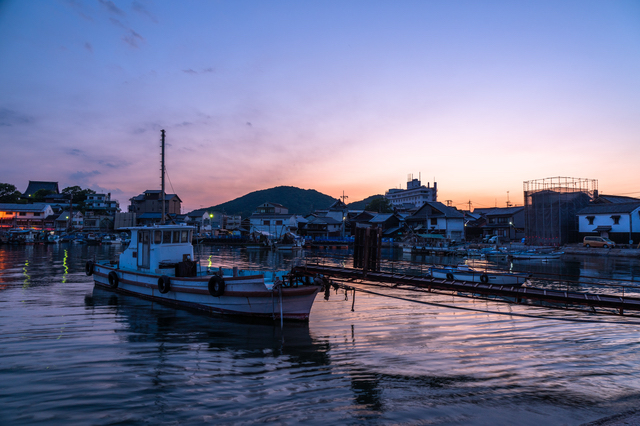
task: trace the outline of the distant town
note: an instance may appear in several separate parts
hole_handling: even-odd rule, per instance
[[[303,214],[290,212],[286,205],[268,201],[255,206],[253,213],[247,217],[207,209],[181,214],[182,199],[176,194],[164,194],[159,190],[147,190],[132,198],[125,212],[110,195],[74,186],[60,190],[57,182],[30,181],[24,192],[19,192],[13,184],[0,184],[0,236],[3,242],[20,233],[62,234],[81,233],[118,233],[129,227],[161,223],[163,202],[166,222],[193,226],[198,237],[214,239],[258,240],[262,238],[279,239],[287,235],[310,240],[348,241],[358,227],[375,227],[380,229],[383,237],[393,241],[441,247],[463,243],[485,242],[496,243],[522,242],[538,246],[558,246],[581,242],[587,236],[596,236],[612,240],[618,245],[634,245],[640,241],[640,198],[599,194],[596,180],[565,177],[556,177],[524,182],[524,206],[514,206],[461,210],[438,201],[438,186],[436,182],[425,184],[409,175],[406,189],[389,189],[383,196],[375,197],[363,208],[351,209],[342,197],[323,207]]]

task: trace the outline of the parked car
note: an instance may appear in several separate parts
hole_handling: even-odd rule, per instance
[[[595,236],[586,236],[583,240],[583,246],[588,248],[591,247],[602,247],[607,248],[611,247],[611,248],[615,247],[615,242],[614,242],[608,238],[601,237]]]

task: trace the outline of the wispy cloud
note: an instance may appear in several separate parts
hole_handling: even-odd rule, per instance
[[[114,4],[113,1],[109,0],[99,0],[100,4],[101,4],[111,13],[115,14],[119,16],[124,16],[126,15],[124,11],[123,11]]]
[[[141,126],[138,126],[131,131],[131,133],[136,135],[144,133],[151,130],[152,131],[157,131],[161,129],[162,128],[161,124],[157,123],[147,123]]]
[[[124,35],[122,39],[128,44],[132,47],[137,48],[139,48],[138,42],[143,42],[146,40],[142,36],[133,30],[129,28],[129,33]]]
[[[201,74],[206,73],[211,73],[215,72],[215,69],[210,67],[208,68],[206,68],[199,72],[192,69],[191,68],[182,70],[185,73],[193,75]]]
[[[35,120],[33,118],[25,114],[21,113],[17,111],[6,108],[0,108],[0,126],[7,126],[22,125],[31,123]]]
[[[123,29],[127,29],[127,27],[119,20],[115,18],[111,17],[110,16],[109,20],[113,25]]]
[[[88,11],[86,7],[80,1],[76,0],[66,0],[66,4],[75,11],[78,15],[84,19],[89,21],[93,21],[93,19],[88,13]]]
[[[79,156],[84,154],[85,153],[81,150],[76,148],[70,148],[66,150],[66,152],[67,154],[73,156]]]
[[[101,174],[101,172],[100,172],[96,170],[90,172],[82,171],[78,171],[74,173],[70,174],[69,178],[73,183],[73,181],[84,182],[87,178]]]
[[[156,17],[140,2],[134,0],[132,3],[132,9],[136,12],[150,19],[150,20],[155,23],[159,23]]]
[[[132,163],[123,160],[119,162],[114,162],[110,161],[101,160],[97,162],[99,163],[98,164],[105,166],[112,169],[120,169],[128,166]]]

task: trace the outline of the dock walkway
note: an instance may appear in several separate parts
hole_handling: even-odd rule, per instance
[[[521,303],[525,300],[551,303],[564,305],[565,307],[578,305],[593,308],[614,308],[621,316],[626,311],[640,311],[640,298],[621,295],[611,295],[530,287],[519,287],[455,280],[437,279],[426,276],[417,276],[398,273],[369,271],[365,273],[359,269],[308,264],[307,265],[294,267],[292,273],[302,275],[310,275],[321,274],[325,276],[346,279],[352,279],[399,285],[406,285],[424,288],[429,291],[440,290],[466,293],[472,295],[491,296],[510,299],[517,303]]]

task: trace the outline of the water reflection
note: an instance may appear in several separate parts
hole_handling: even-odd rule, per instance
[[[0,299],[0,397],[3,401],[2,424],[233,424],[394,424],[417,423],[442,424],[579,424],[634,407],[640,391],[638,326],[619,322],[597,324],[492,314],[477,310],[528,313],[534,308],[435,294],[410,294],[400,289],[385,289],[387,296],[402,296],[403,300],[358,293],[354,313],[343,291],[331,291],[329,301],[318,295],[308,324],[286,323],[283,333],[277,325],[190,312],[93,287],[92,279],[83,273],[86,259],[113,259],[119,250],[112,246],[60,246],[0,247],[0,285],[7,286]],[[351,266],[350,252],[304,250],[299,254],[271,252],[243,252],[237,249],[202,247],[198,256],[203,265],[286,269],[296,262],[309,260]],[[572,273],[604,279],[638,276],[638,261],[576,258],[567,262],[528,265],[548,273]],[[427,264],[411,263],[388,251],[385,266],[423,268]],[[571,320],[576,313],[554,314]],[[487,265],[503,265],[500,261],[487,260]],[[29,286],[24,289],[25,271],[29,276]],[[536,307],[541,316],[551,311]],[[429,305],[416,304],[415,300],[433,302]],[[608,272],[593,268],[619,268]],[[441,305],[472,309],[455,310]]]
[[[106,307],[127,326],[117,333],[127,342],[170,344],[204,344],[208,350],[230,350],[236,352],[235,356],[250,357],[254,356],[261,357],[266,353],[274,357],[289,355],[292,363],[310,365],[329,365],[329,359],[327,355],[330,348],[328,341],[311,337],[308,323],[287,322],[282,330],[278,323],[261,320],[207,315],[182,309],[177,309],[135,297],[115,293],[94,286],[92,294],[85,297],[85,306],[89,311],[101,307]]]

